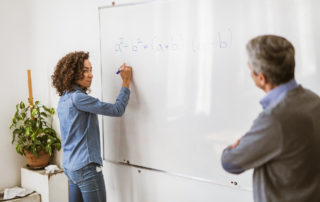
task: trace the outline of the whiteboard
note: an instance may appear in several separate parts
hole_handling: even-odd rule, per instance
[[[218,184],[230,185],[230,181],[238,181],[238,188],[251,189],[251,171],[241,175],[229,175],[221,168],[220,159],[222,150],[246,132],[261,109],[259,101],[265,94],[255,87],[248,68],[245,47],[248,40],[260,34],[275,34],[284,36],[292,42],[296,49],[296,79],[306,87],[320,93],[319,71],[320,35],[320,25],[318,11],[320,2],[315,0],[268,0],[263,1],[247,0],[168,0],[164,1],[151,1],[136,3],[119,4],[113,7],[103,7],[99,9],[100,25],[102,94],[103,101],[114,103],[121,87],[121,79],[115,73],[118,67],[124,62],[133,67],[133,79],[129,103],[123,118],[103,117],[104,160],[124,162],[173,173],[205,179]]]

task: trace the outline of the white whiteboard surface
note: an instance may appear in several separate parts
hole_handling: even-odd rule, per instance
[[[106,184],[107,194],[107,201],[116,202],[236,202],[253,202],[252,193],[244,190],[236,189],[226,186],[220,186],[215,184],[195,181],[174,176],[159,172],[155,172],[148,170],[132,167],[134,166],[120,165],[108,162],[104,164],[104,169],[103,171]]]
[[[251,171],[241,175],[229,175],[221,168],[220,159],[223,148],[232,143],[246,132],[261,109],[259,101],[264,95],[252,82],[248,68],[245,47],[248,40],[260,34],[277,34],[285,37],[293,43],[296,49],[296,77],[298,82],[320,94],[319,70],[320,36],[319,8],[320,2],[315,0],[265,0],[261,1],[251,0],[167,0],[165,1],[153,1],[135,4],[118,4],[114,7],[100,8],[100,14],[102,95],[103,101],[113,103],[121,87],[121,79],[115,73],[118,67],[124,62],[133,67],[133,82],[131,88],[131,95],[126,112],[122,118],[103,117],[104,155],[105,160],[120,162],[128,161],[133,164],[208,180],[218,184],[228,184],[232,181],[237,181],[240,189],[251,189]]]

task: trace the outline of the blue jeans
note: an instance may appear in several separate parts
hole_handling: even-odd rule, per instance
[[[106,192],[104,180],[103,176],[102,171],[99,165],[94,163],[91,163],[80,169],[75,171],[69,171],[65,169],[65,173],[69,179],[69,202],[106,202]]]

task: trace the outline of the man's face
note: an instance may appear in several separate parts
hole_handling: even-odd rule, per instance
[[[91,85],[92,80],[93,76],[92,72],[92,68],[91,64],[89,60],[85,60],[84,62],[83,75],[84,76],[81,80],[77,80],[76,82],[80,87],[85,88],[89,88]]]

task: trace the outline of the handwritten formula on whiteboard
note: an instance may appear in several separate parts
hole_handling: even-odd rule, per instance
[[[142,37],[136,37],[133,40],[122,36],[118,38],[118,39],[114,46],[114,52],[119,53],[128,52],[137,53],[145,51],[161,52],[170,51],[179,51],[184,49],[189,48],[194,52],[204,51],[209,48],[223,49],[232,48],[232,32],[230,28],[225,31],[220,31],[215,34],[212,38],[207,39],[203,39],[200,37],[194,37],[186,42],[185,38],[181,35],[175,35],[165,39],[163,37],[155,36],[151,37],[151,39],[146,39]]]

